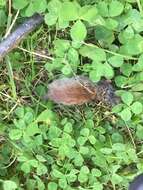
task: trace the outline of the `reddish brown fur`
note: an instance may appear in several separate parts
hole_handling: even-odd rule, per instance
[[[69,78],[59,79],[54,81],[48,86],[49,90],[47,96],[50,100],[52,100],[57,103],[61,103],[67,105],[80,105],[84,103],[86,103],[94,99],[95,99],[96,94],[95,90],[95,86],[91,81],[84,77],[79,77],[75,78]]]
[[[91,101],[94,100],[98,102],[103,102],[101,103],[105,104],[109,106],[112,106],[118,103],[119,103],[119,98],[115,96],[114,90],[112,86],[108,80],[105,80],[101,81],[95,85],[89,79],[82,76],[76,76],[76,77],[60,79],[53,81],[48,87],[49,89],[47,95],[45,96],[46,100],[47,98],[57,103],[68,105],[80,105]]]

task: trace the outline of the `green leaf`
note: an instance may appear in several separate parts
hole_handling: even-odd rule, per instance
[[[134,31],[132,27],[133,26],[128,26],[126,29],[121,32],[120,32],[118,37],[120,42],[123,44],[127,43],[130,39],[134,37]]]
[[[104,65],[103,64],[99,62],[93,61],[91,67],[92,65],[92,68],[90,72],[89,73],[89,78],[94,82],[98,82],[104,74]]]
[[[142,71],[143,69],[143,54],[141,54],[138,60],[137,64],[133,65],[133,71]]]
[[[133,161],[133,162],[137,162],[138,161],[138,157],[136,152],[134,148],[128,148],[126,152],[128,155],[129,159]]]
[[[35,134],[39,134],[41,131],[38,127],[37,123],[33,123],[31,124],[27,127],[26,132],[25,130],[26,135],[30,136],[34,136]]]
[[[7,18],[6,14],[4,10],[0,9],[0,27],[2,27],[6,24]]]
[[[38,161],[42,162],[46,162],[46,159],[41,155],[36,155],[36,157],[38,160]]]
[[[72,47],[76,49],[79,49],[81,47],[82,43],[83,42],[73,41],[72,42]]]
[[[32,159],[28,161],[29,165],[33,167],[38,167],[38,161],[36,159]]]
[[[88,128],[84,128],[80,131],[80,135],[87,137],[89,136],[90,130]]]
[[[67,185],[67,181],[65,177],[62,178],[58,180],[60,181],[57,183],[59,183],[59,187],[63,188],[61,189],[66,189]]]
[[[31,124],[34,118],[33,113],[29,111],[27,111],[24,116],[23,119],[26,124]]]
[[[15,9],[19,9],[19,10],[24,8],[25,7],[29,4],[29,1],[27,0],[21,0],[23,1],[19,0],[13,0],[13,6]]]
[[[66,21],[61,18],[62,17],[59,17],[58,22],[58,29],[64,29],[68,27],[69,25],[69,21]]]
[[[35,13],[36,12],[40,13],[45,12],[45,11],[47,7],[47,1],[45,0],[41,0],[39,1],[35,1],[31,2],[33,3],[33,8]]]
[[[108,167],[106,159],[107,158],[103,155],[105,154],[102,154],[99,150],[95,152],[95,154],[94,163],[98,166],[102,168],[104,168]],[[101,158],[102,158],[102,159],[101,160]]]
[[[143,83],[140,83],[136,84],[136,85],[132,87],[132,91],[139,92],[139,91],[143,91]]]
[[[19,118],[23,118],[24,116],[24,107],[18,107],[15,111],[15,113],[18,117]]]
[[[87,137],[83,137],[81,136],[79,137],[78,137],[77,141],[80,146],[84,145],[87,140],[88,140]]]
[[[67,179],[68,183],[75,182],[77,179],[77,177],[74,173],[70,172],[71,173],[67,175]]]
[[[141,125],[137,125],[137,127],[136,136],[140,139],[138,140],[143,140],[143,126]]]
[[[55,126],[51,126],[48,133],[48,138],[51,140],[55,138],[58,138],[62,132],[63,131],[59,128]]]
[[[70,75],[72,72],[71,67],[68,65],[64,65],[66,66],[63,66],[62,70],[61,70],[64,75]]]
[[[122,152],[124,152],[126,147],[125,148],[125,144],[121,143],[115,143],[115,145],[114,143],[112,147],[113,151],[120,152],[124,151]]]
[[[75,23],[72,27],[70,31],[70,33],[72,40],[80,42],[84,40],[86,38],[87,32],[85,25],[79,20],[76,22]]]
[[[132,64],[126,63],[122,65],[120,69],[122,73],[126,76],[130,76],[130,75],[132,72]]]
[[[96,6],[94,5],[91,6],[87,5],[83,7],[82,7],[80,11],[80,19],[82,19],[89,22],[90,23],[94,23],[97,16],[97,11],[98,13]]]
[[[117,113],[121,111],[123,107],[123,104],[117,104],[119,105],[115,105],[112,109],[113,114],[114,113]]]
[[[21,165],[21,170],[25,173],[27,174],[30,173],[30,166],[29,162],[26,162]]]
[[[69,47],[70,49],[70,44],[68,40],[58,39],[54,41],[54,52],[56,55],[56,56],[60,57],[64,57],[65,56],[65,52],[68,51]]]
[[[22,130],[18,129],[12,129],[9,134],[9,137],[13,140],[19,140],[22,136]]]
[[[3,180],[3,189],[6,190],[16,190],[18,188],[17,184],[13,181],[9,180],[5,180],[4,182]]]
[[[113,174],[111,180],[113,184],[120,184],[123,180],[123,178],[117,174]]]
[[[100,151],[104,154],[110,155],[112,153],[112,149],[110,148],[101,148]]]
[[[109,15],[112,17],[119,16],[123,11],[124,7],[122,3],[120,1],[112,0],[110,4],[109,2]]]
[[[124,121],[129,121],[130,120],[132,115],[130,109],[128,108],[126,108],[121,112],[119,114]]]
[[[71,133],[73,129],[72,127],[72,123],[68,122],[67,122],[64,127],[64,131],[68,133]]]
[[[89,153],[89,148],[88,147],[80,146],[80,148],[79,152],[84,155],[88,155]]]
[[[143,40],[142,36],[138,35],[135,35],[134,38],[131,39],[126,42],[128,43],[125,43],[122,47],[121,45],[120,52],[122,54],[133,55],[137,55],[143,52]]]
[[[78,19],[79,15],[78,16],[79,8],[75,2],[66,2],[62,3],[62,5],[60,11],[60,16],[62,20],[69,21],[73,21]]]
[[[48,124],[52,123],[51,122],[56,120],[56,117],[55,113],[48,109],[47,109],[43,111],[37,118],[35,122],[46,122]]]
[[[23,162],[28,161],[28,158],[25,156],[22,155],[17,158],[17,159],[19,162]]]
[[[80,170],[81,173],[88,174],[90,173],[89,168],[86,166],[82,166]]]
[[[103,69],[103,75],[108,79],[112,79],[114,75],[114,71],[112,67],[107,63],[105,63]]]
[[[29,5],[28,6],[25,11],[25,15],[29,17],[31,16],[35,13],[41,13],[45,11],[47,7],[47,1],[45,0],[41,0],[40,2],[36,1],[31,1]]]
[[[72,48],[71,47],[68,51],[68,56],[67,54],[68,57],[68,59],[71,63],[72,61],[72,65],[74,62],[78,62],[79,60],[79,55],[76,49]]]
[[[38,187],[35,186],[37,185],[36,182],[38,182],[34,179],[28,179],[26,183],[26,187],[27,187],[31,190],[33,190]]]
[[[98,169],[93,168],[91,171],[92,176],[99,177],[102,175],[101,171]]]
[[[22,130],[26,128],[26,124],[23,119],[19,119],[17,122],[15,119],[14,123],[17,129],[18,128]]]
[[[94,189],[92,190],[103,190],[103,185],[101,183],[97,182],[95,182],[94,185]]]
[[[47,13],[47,15],[46,13],[44,19],[46,24],[49,26],[56,24],[57,18],[57,16],[51,13]]]
[[[122,101],[129,106],[133,101],[134,98],[131,92],[124,92],[121,96]]]
[[[140,114],[143,110],[143,105],[139,102],[138,101],[134,102],[131,106],[131,109],[133,113],[138,114]]]
[[[120,67],[123,63],[124,59],[123,61],[123,57],[116,55],[111,57],[108,59],[108,62],[114,67]]]
[[[49,182],[48,185],[48,190],[57,190],[58,189],[58,185],[54,182]]]
[[[60,11],[62,4],[59,0],[51,0],[48,4],[47,8],[48,8],[49,13],[53,15],[58,16],[58,15],[60,12]]]
[[[96,138],[92,135],[91,134],[88,138],[89,142],[93,145],[97,142]]]
[[[102,61],[105,61],[106,59],[106,54],[103,49],[94,47],[86,46],[87,45],[83,46],[82,46],[79,51],[82,56],[87,57],[95,61],[95,63]]]
[[[87,175],[82,172],[80,172],[78,176],[78,181],[81,183],[85,183],[88,179],[88,175]]]
[[[123,142],[123,137],[120,133],[116,132],[112,134],[112,141],[115,143],[119,142]]]
[[[4,7],[5,6],[7,2],[4,0],[0,0],[0,8]]]
[[[142,82],[143,80],[143,72],[140,72],[136,74],[135,77],[135,82]]]
[[[85,123],[85,127],[86,127],[92,130],[95,126],[95,123],[93,119],[92,118],[93,114],[92,116],[93,112],[92,111],[90,112],[89,110],[88,114],[88,118],[89,118],[91,119],[87,119]]]
[[[28,17],[32,16],[35,12],[34,7],[32,2],[29,4],[28,5],[25,11],[25,15]]]
[[[106,18],[106,23],[105,24],[106,28],[108,28],[110,30],[114,30],[118,27],[118,23],[115,19],[109,18],[107,20]]]
[[[105,43],[111,44],[114,40],[115,39],[113,31],[110,30],[104,26],[98,25],[95,27],[95,39],[101,41]]]
[[[84,161],[83,157],[79,154],[78,154],[73,158],[75,158],[74,161],[74,165],[80,167],[82,166]]]
[[[48,170],[47,169],[47,168],[44,164],[40,163],[39,164],[37,168],[37,175],[41,175],[39,176],[46,174]]]
[[[61,172],[56,169],[53,169],[52,174],[55,176],[53,177],[59,178],[63,178],[64,176]]]
[[[70,154],[70,149],[68,145],[64,144],[63,144],[59,147],[58,151],[59,149],[59,155],[62,157],[66,156]]]
[[[89,73],[89,78],[94,82],[98,82],[100,79],[101,78],[103,69],[101,68],[103,68],[102,65],[96,68],[98,69],[95,70],[91,70]]]
[[[98,10],[100,15],[104,17],[109,17],[108,3],[104,1],[100,1],[97,6]]]
[[[34,178],[35,176],[37,184],[37,189],[40,190],[45,190],[45,185],[43,181],[37,176],[35,174]]]
[[[127,78],[121,75],[120,75],[116,77],[115,78],[115,82],[118,87],[124,87],[124,85],[126,85],[128,81],[127,82]]]

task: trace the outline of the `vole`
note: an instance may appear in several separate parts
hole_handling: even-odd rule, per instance
[[[59,79],[55,80],[51,83],[48,86],[48,91],[46,95],[45,96],[46,99],[49,99],[55,102],[55,103],[67,105],[81,105],[85,103],[87,103],[91,101],[101,102],[104,104],[111,106],[116,105],[114,104],[118,103],[119,99],[115,94],[115,91],[110,81],[106,80],[103,80],[95,84],[90,80],[86,77],[82,76],[75,76],[77,77]]]

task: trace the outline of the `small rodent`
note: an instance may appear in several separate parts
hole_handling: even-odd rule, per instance
[[[141,175],[136,176],[131,183],[130,182],[129,189],[127,190],[143,190],[143,174],[139,174]]]
[[[116,105],[114,104],[118,103],[118,98],[115,94],[114,92],[115,92],[112,86],[108,80],[103,80],[95,84],[87,78],[83,76],[75,76],[77,77],[59,79],[55,80],[51,83],[50,83],[48,87],[48,91],[46,95],[45,94],[45,99],[49,99],[55,102],[56,103],[67,105],[80,105],[89,102],[93,100],[98,102],[102,102],[104,104],[111,106]]]

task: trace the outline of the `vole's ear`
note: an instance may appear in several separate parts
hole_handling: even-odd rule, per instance
[[[80,105],[88,102],[95,98],[96,93],[95,92],[95,87],[92,82],[86,79],[82,78],[76,78],[72,77],[74,78],[68,78],[60,79],[53,81],[50,85],[49,83],[48,89],[49,89],[47,93],[44,98],[47,99],[49,99],[57,103],[59,103],[67,105]]]

